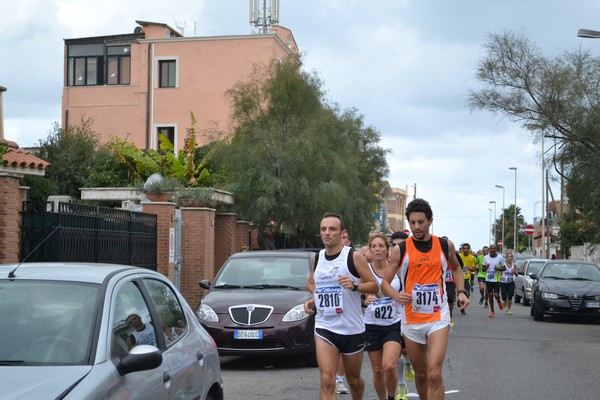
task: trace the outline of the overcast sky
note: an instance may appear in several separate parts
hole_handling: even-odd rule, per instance
[[[466,106],[467,90],[477,87],[475,70],[488,34],[514,30],[526,34],[548,57],[583,48],[600,57],[600,41],[576,38],[578,28],[600,30],[600,2],[585,0],[486,0],[380,0],[376,1],[336,0],[280,0],[280,24],[291,29],[304,58],[304,69],[317,72],[323,80],[328,99],[344,108],[357,108],[367,123],[382,134],[382,147],[391,149],[389,182],[392,186],[408,190],[412,194],[416,183],[417,195],[431,202],[434,214],[433,234],[447,236],[456,243],[470,242],[475,249],[489,243],[491,201],[496,201],[496,215],[501,215],[503,192],[494,185],[505,186],[505,207],[514,203],[515,173],[508,167],[517,167],[517,204],[528,223],[541,212],[542,178],[539,143],[534,143],[531,134],[516,124],[486,112],[470,113]],[[0,2],[0,85],[9,88],[4,96],[5,137],[24,147],[32,146],[47,136],[55,121],[60,121],[64,44],[63,39],[134,32],[135,20],[162,22],[175,28],[182,27],[184,36],[207,36],[251,33],[248,21],[249,0],[181,0],[174,2],[150,0],[20,0]],[[559,185],[553,185],[554,197],[560,199]]]

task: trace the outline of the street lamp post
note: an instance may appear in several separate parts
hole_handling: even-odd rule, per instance
[[[503,195],[502,210],[502,246],[501,248],[503,253],[504,249],[505,243],[505,189],[503,186],[499,185],[495,185],[496,188],[501,188],[502,190]]]
[[[489,243],[487,244],[491,244],[492,240],[492,232],[493,228],[492,227],[492,211],[494,211],[490,208],[488,208],[488,209],[490,213],[489,231]]]
[[[494,208],[493,210],[494,214],[493,225],[493,229],[492,227],[493,232],[494,244],[497,241],[495,227],[496,229],[496,201],[489,201],[490,204],[494,203]]]
[[[515,176],[515,187],[514,194],[515,198],[514,203],[514,246],[513,250],[515,254],[518,252],[517,245],[517,206],[516,202],[517,196],[517,167],[509,167],[509,170],[514,170]]]

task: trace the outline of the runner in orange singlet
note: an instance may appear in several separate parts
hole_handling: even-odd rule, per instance
[[[429,229],[433,220],[432,211],[428,202],[422,199],[415,199],[406,207],[406,214],[413,236],[391,250],[389,267],[386,271],[381,287],[385,294],[403,304],[404,308],[402,326],[402,333],[405,339],[408,354],[416,373],[415,381],[420,400],[435,400],[444,398],[444,385],[442,377],[442,367],[446,352],[450,327],[450,316],[444,277],[445,270],[450,264],[458,293],[459,309],[463,309],[469,305],[468,293],[464,288],[464,279],[462,270],[456,256],[454,245],[451,241],[431,235]],[[398,292],[391,287],[391,281],[399,270],[404,291]]]

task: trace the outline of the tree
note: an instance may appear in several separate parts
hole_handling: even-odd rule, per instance
[[[504,210],[504,238],[503,249],[514,248],[514,227],[515,205],[512,204]],[[522,238],[526,235],[522,232],[522,228],[525,223],[524,217],[521,214],[521,209],[516,206],[517,214],[517,246],[519,249]],[[495,222],[495,226],[494,237],[498,239],[502,238],[502,215]]]
[[[323,212],[339,212],[343,216],[352,236],[357,239],[366,238],[372,223],[372,215],[375,205],[375,189],[371,184],[378,181],[387,173],[386,150],[379,148],[380,134],[373,128],[364,126],[363,120],[356,110],[341,111],[325,102],[320,80],[316,74],[303,72],[294,60],[275,61],[266,68],[256,67],[248,82],[240,82],[227,93],[233,104],[233,119],[235,127],[230,143],[220,147],[219,156],[228,178],[228,189],[234,193],[236,200],[236,210],[241,217],[258,223],[259,239],[262,248],[274,248],[273,235],[288,233],[297,238],[297,245],[315,246],[318,226]]]
[[[572,218],[583,217],[593,221],[597,233],[600,223],[600,172],[594,167],[600,160],[600,60],[583,51],[567,52],[555,58],[544,57],[539,49],[521,34],[507,32],[499,34],[491,34],[484,45],[485,55],[480,62],[475,75],[483,85],[480,89],[470,91],[468,105],[473,110],[488,110],[520,123],[532,132],[535,140],[539,140],[543,136],[554,140],[546,157],[554,166],[555,173],[564,177],[571,207],[570,212]]]
[[[124,169],[119,167],[106,148],[100,144],[97,134],[92,129],[93,120],[87,119],[82,121],[76,126],[70,126],[65,129],[61,128],[59,124],[55,123],[47,138],[38,140],[36,156],[50,163],[46,171],[45,177],[25,176],[22,180],[23,186],[29,186],[28,199],[35,201],[45,201],[49,195],[68,195],[75,199],[80,199],[80,188],[88,186],[99,181],[103,182],[106,186],[119,186],[123,183],[126,176]]]

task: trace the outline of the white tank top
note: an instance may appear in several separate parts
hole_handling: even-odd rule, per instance
[[[341,335],[350,335],[363,333],[365,328],[362,316],[360,292],[343,288],[338,281],[338,276],[349,276],[354,283],[358,284],[359,278],[353,276],[348,269],[348,258],[351,247],[344,246],[339,255],[334,259],[330,261],[325,258],[325,250],[319,251],[317,267],[314,272],[314,278],[316,287],[314,295],[316,311],[315,322],[315,328],[322,328]]]
[[[377,282],[380,289],[375,295],[378,299],[367,306],[364,315],[364,323],[366,324],[382,326],[388,326],[400,321],[402,317],[402,305],[396,301],[385,295],[381,289],[381,284],[383,277],[378,276],[371,263],[369,265],[370,270]],[[394,274],[394,277],[391,283],[392,288],[397,291],[400,291],[401,283],[397,274]]]

